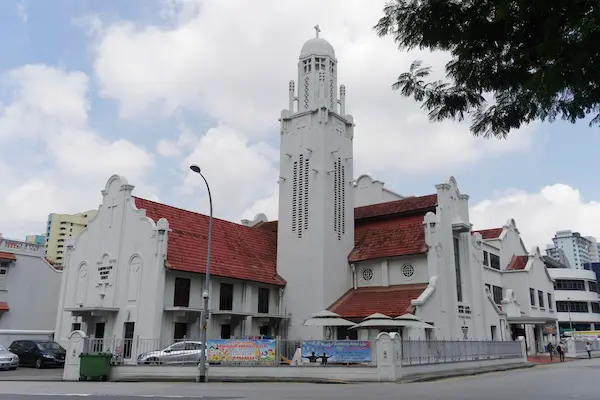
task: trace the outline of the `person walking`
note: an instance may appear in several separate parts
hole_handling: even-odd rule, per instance
[[[546,348],[548,352],[550,357],[550,361],[552,362],[553,360],[554,344],[553,346],[552,342],[548,342]]]
[[[592,347],[590,342],[588,341],[585,346],[585,349],[588,354],[588,358],[591,359],[591,355]]]
[[[560,362],[564,362],[564,356],[565,350],[563,342],[562,341],[558,343],[557,348],[557,354],[558,352]]]

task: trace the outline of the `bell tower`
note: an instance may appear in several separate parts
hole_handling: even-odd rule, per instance
[[[354,193],[352,189],[353,169],[353,118],[345,113],[345,87],[340,85],[338,98],[337,73],[338,64],[333,46],[321,36],[318,24],[315,28],[316,37],[306,41],[301,50],[298,65],[298,92],[294,80],[289,83],[289,108],[281,112],[281,130],[279,192],[278,253],[277,257],[278,273],[288,281],[283,295],[287,314],[291,314],[289,333],[290,338],[321,339],[325,336],[321,327],[306,327],[301,324],[313,314],[328,308],[351,287],[351,272],[347,259],[354,245]]]

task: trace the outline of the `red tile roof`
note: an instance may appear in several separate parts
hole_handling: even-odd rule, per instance
[[[428,248],[425,242],[425,230],[423,224],[424,217],[421,215],[375,221],[365,224],[360,224],[355,227],[355,246],[349,256],[349,261],[353,262],[372,259],[415,254],[422,254],[427,252]]]
[[[6,252],[0,252],[0,260],[11,261],[16,261],[16,258],[15,254]]]
[[[0,302],[0,310],[1,312],[8,311],[9,311],[9,308],[8,303],[4,302]]]
[[[430,195],[415,197],[409,197],[399,200],[364,206],[355,208],[355,220],[362,219],[408,213],[417,211],[424,214],[428,211],[435,211],[437,204],[437,194],[432,194]]]
[[[380,313],[392,317],[396,317],[406,313],[410,313],[412,309],[411,300],[417,299],[426,288],[427,284],[411,284],[407,285],[398,285],[387,287],[362,287],[355,289],[349,291],[332,305],[329,310],[338,314],[345,318],[351,318],[356,319],[366,317],[374,313]]]
[[[472,234],[476,233],[480,233],[481,234],[483,239],[485,240],[490,239],[495,239],[499,238],[503,231],[503,228],[492,228],[494,229],[490,229],[473,231]]]
[[[213,233],[211,255],[211,275],[285,286],[285,280],[277,275],[276,261],[277,257],[276,233],[247,227],[242,225],[219,219],[213,218]],[[200,273],[206,273],[209,216],[169,206],[144,199],[133,197],[137,208],[146,210],[146,215],[156,222],[162,217],[168,220],[170,228],[167,252],[167,262],[170,268],[177,270]]]
[[[513,255],[511,261],[507,267],[506,270],[511,271],[520,270],[524,270],[528,262],[529,257],[525,255],[526,256],[519,256]]]
[[[434,211],[437,206],[437,194],[414,197],[408,197],[403,199],[377,204],[364,206],[355,208],[355,221],[378,217],[395,216],[402,214],[411,214],[416,213],[425,215],[428,211]],[[269,221],[255,226],[258,228],[276,232],[278,227],[278,221]]]

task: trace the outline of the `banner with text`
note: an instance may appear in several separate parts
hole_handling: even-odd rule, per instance
[[[335,341],[306,341],[302,343],[302,357],[305,359],[314,357],[322,362],[324,354],[327,363],[363,363],[371,361],[371,341],[341,340]]]
[[[276,340],[252,340],[231,339],[227,340],[207,340],[207,356],[208,362],[216,363],[227,362],[274,362],[276,359]]]

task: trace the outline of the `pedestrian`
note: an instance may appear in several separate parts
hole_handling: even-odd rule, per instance
[[[588,358],[591,359],[591,355],[592,347],[590,342],[588,341],[585,346],[585,349],[588,354]]]
[[[559,342],[557,346],[557,350],[559,357],[560,362],[564,362],[564,354],[565,350],[563,342]]]
[[[550,342],[549,342],[546,347],[546,348],[548,352],[550,357],[550,360],[552,363],[553,359],[554,345]]]

